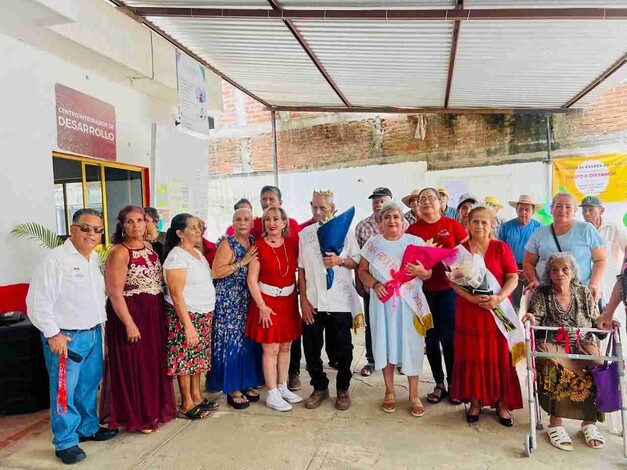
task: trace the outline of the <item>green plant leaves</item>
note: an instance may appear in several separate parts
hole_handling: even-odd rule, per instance
[[[27,222],[15,226],[10,233],[12,235],[18,238],[32,239],[38,242],[42,247],[52,249],[62,244],[63,242],[55,232],[38,223],[32,222]]]

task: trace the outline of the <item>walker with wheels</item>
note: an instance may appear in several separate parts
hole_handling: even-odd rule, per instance
[[[543,430],[542,417],[542,411],[538,401],[538,392],[536,378],[535,358],[565,358],[574,359],[617,362],[619,373],[619,388],[621,400],[620,406],[622,426],[623,454],[627,459],[627,435],[625,431],[627,427],[627,411],[624,392],[626,388],[624,365],[621,337],[618,325],[614,326],[613,332],[592,328],[583,328],[563,327],[569,333],[577,331],[581,334],[589,333],[604,334],[610,333],[611,339],[617,343],[614,355],[590,355],[537,352],[535,347],[534,331],[556,331],[561,328],[556,327],[534,326],[527,320],[524,325],[525,333],[528,399],[530,422],[530,432],[525,434],[524,443],[525,454],[529,457],[537,447],[537,431]]]

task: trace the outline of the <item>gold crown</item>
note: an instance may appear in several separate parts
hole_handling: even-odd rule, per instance
[[[319,196],[328,197],[333,197],[334,195],[333,191],[329,190],[314,190],[313,193],[313,197]]]

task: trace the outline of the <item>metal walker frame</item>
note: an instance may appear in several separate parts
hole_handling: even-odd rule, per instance
[[[617,362],[619,371],[619,388],[621,400],[621,412],[623,447],[623,454],[627,459],[627,410],[624,392],[627,390],[620,332],[618,324],[614,327],[612,332],[593,328],[583,328],[563,327],[567,332],[594,333],[610,333],[610,339],[616,342],[615,355],[605,356],[575,354],[538,352],[530,346],[535,345],[534,331],[557,331],[559,327],[534,326],[528,321],[524,323],[526,354],[528,399],[530,423],[530,432],[526,433],[524,439],[524,447],[526,455],[530,457],[532,453],[537,447],[537,431],[543,430],[542,417],[542,411],[538,401],[538,391],[536,379],[536,358],[562,358]]]

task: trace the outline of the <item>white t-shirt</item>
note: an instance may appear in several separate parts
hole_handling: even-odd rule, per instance
[[[174,269],[187,269],[186,282],[183,291],[183,295],[188,311],[198,313],[206,313],[214,311],[215,303],[215,291],[211,274],[211,270],[205,257],[196,248],[195,251],[199,258],[197,259],[185,250],[179,247],[174,247],[168,255],[163,265],[165,273],[166,286],[168,283],[167,271]],[[166,289],[165,300],[169,303],[173,305],[173,301],[169,293],[169,289]]]
[[[355,309],[360,303],[352,279],[351,270],[338,266],[333,267],[334,281],[331,288],[327,290],[326,277],[326,269],[322,260],[322,255],[317,235],[317,231],[320,226],[317,222],[301,230],[299,234],[299,268],[304,269],[305,273],[307,298],[314,308],[323,312],[348,312],[355,313]],[[340,257],[353,259],[357,264],[360,260],[359,249],[354,233],[350,230],[346,237]]]

